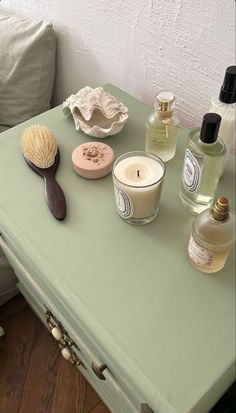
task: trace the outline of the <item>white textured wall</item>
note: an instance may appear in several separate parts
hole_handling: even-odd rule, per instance
[[[58,39],[57,74],[55,92],[55,103],[61,103],[63,99],[86,85],[99,86],[107,82],[112,82],[147,103],[152,104],[154,95],[160,90],[166,88],[173,90],[177,97],[178,113],[186,125],[196,125],[200,123],[203,114],[208,111],[211,95],[218,95],[226,67],[233,64],[235,60],[234,46],[235,26],[235,0],[68,0],[1,0],[0,9],[20,15],[49,20],[54,24]]]

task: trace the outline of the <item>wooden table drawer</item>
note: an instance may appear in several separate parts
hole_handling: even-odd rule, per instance
[[[103,372],[104,379],[99,378],[99,367],[101,363],[99,355],[95,354],[93,349],[88,346],[84,339],[84,336],[73,329],[67,319],[65,314],[62,315],[42,289],[35,283],[33,277],[21,263],[1,236],[0,239],[0,244],[15,272],[19,281],[17,286],[26,299],[29,304],[44,324],[48,327],[47,318],[48,311],[51,315],[51,322],[60,326],[67,335],[71,341],[71,350],[73,354],[81,360],[81,364],[77,366],[88,381],[108,406],[113,413],[136,413],[141,411],[141,402],[133,396],[128,389],[127,395],[124,388],[117,381],[113,374],[109,370],[107,366]],[[93,363],[95,371],[97,366],[98,375],[96,375],[92,367]]]
[[[48,327],[47,318],[45,314],[48,310],[52,313],[51,322],[58,326],[64,330],[73,344],[71,344],[71,350],[78,358],[82,363],[77,366],[88,381],[108,406],[113,413],[137,413],[138,411],[128,398],[127,396],[119,386],[112,374],[108,370],[104,375],[106,380],[100,380],[94,373],[91,367],[90,351],[85,352],[81,342],[75,343],[67,326],[66,327],[59,321],[60,319],[55,310],[55,314],[50,311],[49,308],[50,304],[48,300],[43,305],[36,293],[31,290],[20,282],[18,282],[17,286],[26,299],[29,304],[44,324]],[[16,275],[20,276],[18,271]]]

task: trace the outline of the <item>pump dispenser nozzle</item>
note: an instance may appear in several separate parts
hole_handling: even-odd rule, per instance
[[[221,102],[228,103],[232,103],[236,102],[236,66],[229,66],[226,70],[225,76],[223,84],[221,88],[219,99]]]

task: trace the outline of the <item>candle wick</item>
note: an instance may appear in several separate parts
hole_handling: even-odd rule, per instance
[[[137,171],[137,177],[141,176],[140,175],[140,171],[138,169]]]

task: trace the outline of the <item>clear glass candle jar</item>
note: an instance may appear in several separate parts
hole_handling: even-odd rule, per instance
[[[117,212],[126,222],[133,224],[145,224],[151,222],[157,216],[160,206],[160,198],[165,175],[165,164],[158,156],[141,151],[136,151],[123,154],[116,160],[113,166],[113,180]]]

